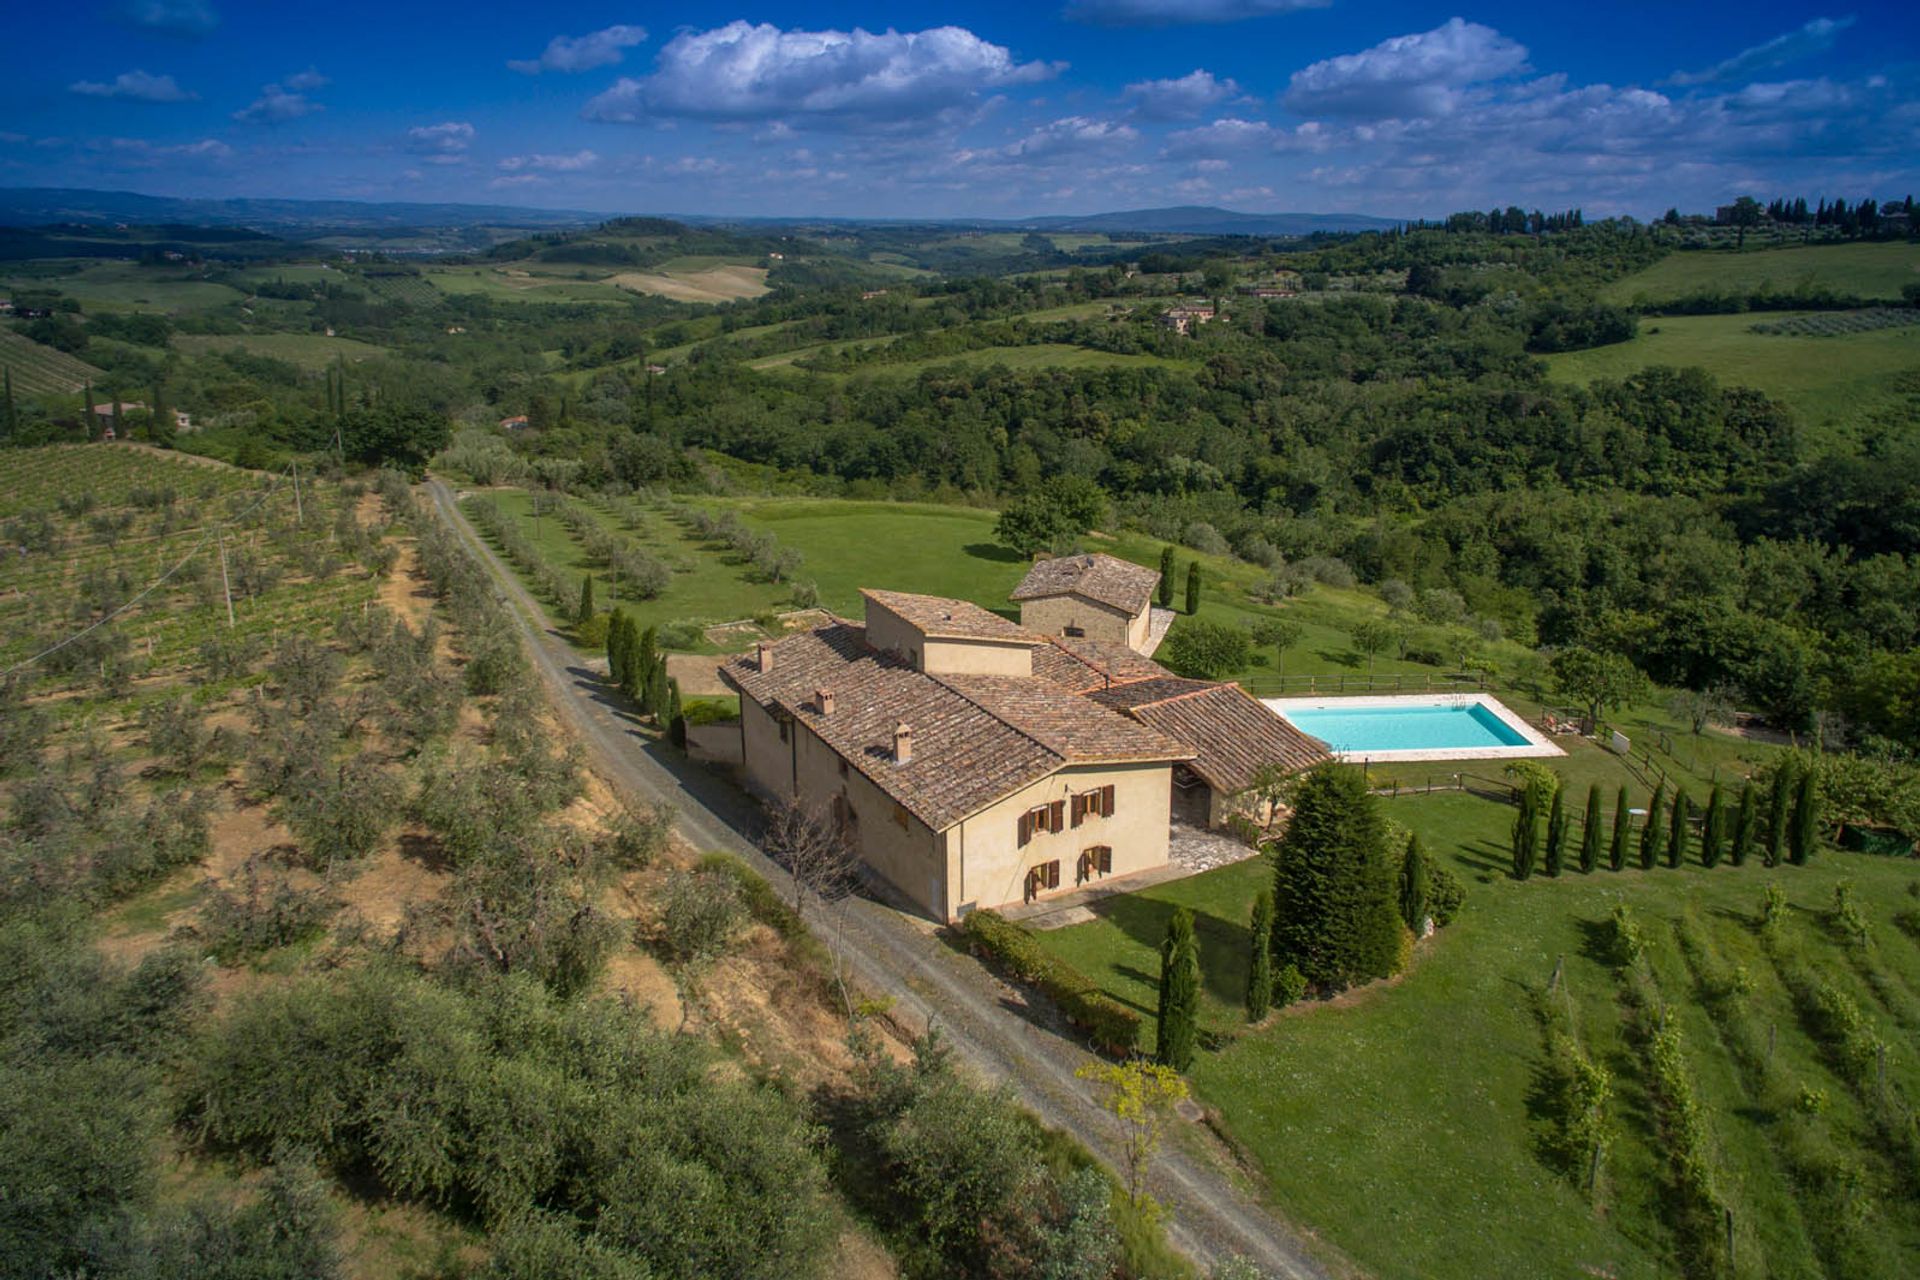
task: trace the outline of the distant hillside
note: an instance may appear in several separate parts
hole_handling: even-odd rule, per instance
[[[1198,235],[1301,236],[1321,232],[1346,232],[1390,229],[1401,224],[1399,220],[1359,214],[1323,214],[1294,212],[1244,213],[1201,205],[1037,218],[1022,221],[1017,225],[1047,231],[1176,233]]]
[[[121,192],[58,188],[0,188],[0,225],[35,226],[50,224],[192,224],[202,226],[244,226],[302,238],[334,231],[386,232],[425,228],[560,228],[590,225],[604,219],[604,214],[477,204],[391,203],[247,198],[225,199],[186,199]]]

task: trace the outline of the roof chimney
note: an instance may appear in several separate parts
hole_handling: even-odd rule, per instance
[[[832,690],[825,687],[816,689],[816,699],[819,711],[822,716],[832,716],[835,706],[835,697]]]
[[[774,668],[773,646],[772,642],[763,640],[757,644],[757,663],[758,671],[762,674],[770,673]]]
[[[897,722],[893,732],[894,751],[894,762],[899,766],[910,762],[912,758],[913,732],[910,726],[904,722]]]

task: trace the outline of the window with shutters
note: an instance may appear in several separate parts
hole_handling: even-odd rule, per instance
[[[1032,892],[1058,888],[1060,883],[1060,862],[1056,859],[1033,867],[1029,873],[1028,879]]]
[[[1079,863],[1081,881],[1089,879],[1096,875],[1110,874],[1112,867],[1112,852],[1109,846],[1094,846],[1082,851]]]
[[[1114,810],[1114,787],[1110,785],[1074,795],[1071,804],[1072,825],[1077,828],[1087,817],[1112,817]]]

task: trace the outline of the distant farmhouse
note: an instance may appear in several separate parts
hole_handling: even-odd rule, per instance
[[[1190,334],[1195,326],[1209,322],[1215,318],[1215,309],[1211,304],[1189,303],[1172,307],[1158,317],[1158,322],[1163,326],[1183,335]]]
[[[113,401],[91,405],[93,416],[97,419],[109,423],[116,418],[116,405]],[[194,428],[191,416],[188,412],[173,408],[170,412],[177,432],[191,432]],[[120,415],[136,413],[147,414],[150,408],[143,402],[118,402],[117,408]]]
[[[1172,823],[1213,826],[1249,804],[1247,792],[1267,765],[1298,771],[1328,758],[1323,748],[1234,685],[1179,678],[1135,649],[1137,577],[1076,555],[1064,567],[1043,561],[1021,585],[1023,626],[962,600],[866,589],[864,622],[839,619],[723,662],[719,675],[742,697],[741,750],[748,785],[771,802],[796,799],[832,821],[871,871],[928,914],[943,921],[1167,864]],[[1129,565],[1150,595],[1156,574]]]

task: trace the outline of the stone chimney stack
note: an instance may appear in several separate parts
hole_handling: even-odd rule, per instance
[[[758,671],[762,674],[771,673],[774,667],[773,644],[769,641],[760,641],[757,647],[757,663]]]
[[[913,732],[910,726],[904,722],[897,722],[893,732],[894,753],[894,761],[898,766],[911,762],[913,746]]]
[[[816,690],[816,700],[819,712],[823,716],[830,716],[834,713],[835,705],[835,697],[833,691],[828,688],[822,687]]]

